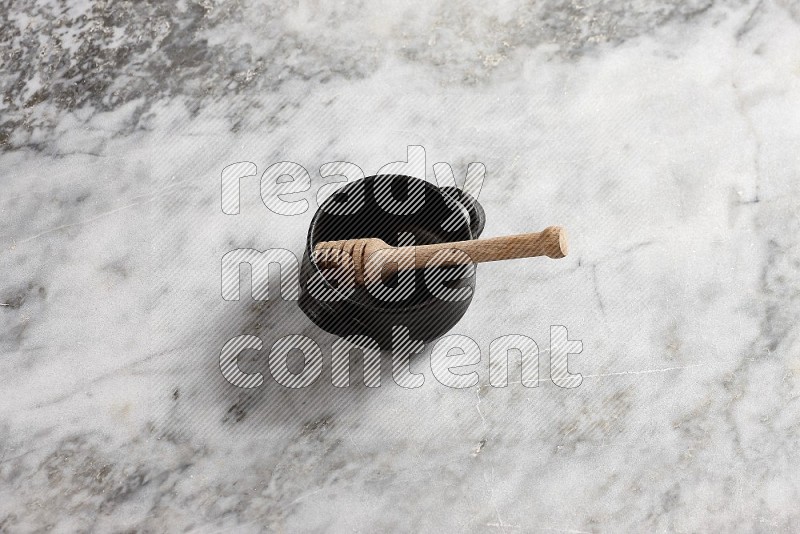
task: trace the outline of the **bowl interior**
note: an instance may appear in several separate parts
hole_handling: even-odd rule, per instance
[[[453,224],[453,207],[433,185],[415,178],[400,176],[379,176],[348,184],[325,201],[312,220],[308,243],[309,254],[318,242],[372,237],[378,237],[391,246],[397,246],[402,236],[409,234],[413,236],[413,244],[419,245],[466,240],[471,238],[468,216],[464,215]],[[413,272],[415,279],[414,291],[400,301],[387,301],[376,298],[363,287],[358,287],[348,300],[363,306],[385,310],[411,309],[418,306],[423,306],[436,298],[426,287],[424,270],[420,269]],[[390,180],[389,189],[399,202],[408,197],[408,180],[415,180],[423,184],[424,200],[418,210],[409,214],[393,214],[381,207],[375,199],[375,184],[376,180]],[[363,202],[356,212],[348,214],[336,214],[337,207],[345,204],[356,194],[363,195]],[[397,287],[399,279],[397,274],[384,283],[391,288]],[[456,280],[451,283],[454,288],[465,281]]]

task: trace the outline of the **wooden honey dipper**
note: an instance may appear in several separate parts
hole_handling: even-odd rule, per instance
[[[315,262],[323,268],[338,265],[341,253],[345,253],[352,257],[355,273],[355,282],[361,286],[368,280],[373,280],[377,271],[385,281],[400,269],[418,269],[426,267],[431,259],[438,253],[434,266],[449,266],[465,264],[465,253],[473,263],[480,263],[521,258],[545,256],[555,259],[566,257],[568,248],[566,231],[562,227],[552,226],[539,232],[476,240],[458,241],[416,246],[392,247],[379,238],[365,238],[337,241],[320,242],[314,248]],[[379,271],[371,269],[367,272],[368,259],[371,265],[381,266]]]

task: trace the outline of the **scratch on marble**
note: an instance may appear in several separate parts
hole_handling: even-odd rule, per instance
[[[289,503],[291,505],[295,504],[323,491],[326,488],[318,488],[318,489],[308,492],[305,493],[301,495]]]
[[[761,165],[762,143],[759,134],[752,118],[748,112],[746,104],[740,88],[735,81],[731,82],[734,93],[738,110],[745,124],[747,130],[752,137],[754,145],[753,163],[754,181],[754,197],[748,201],[740,201],[740,204],[756,204],[760,201],[761,169]]]
[[[99,214],[89,218],[72,223],[66,224],[53,228],[44,231],[16,242],[16,244],[23,244],[37,239],[45,235],[65,229],[90,223],[103,218],[109,215],[135,207],[153,202],[160,199],[159,194],[167,189],[174,188],[187,180],[172,184],[153,193],[143,196],[148,198],[140,202],[136,202],[105,212]],[[141,197],[133,197],[136,198],[143,198]]]
[[[491,473],[490,478],[487,482],[492,506],[496,516],[499,527],[503,533],[505,532],[504,523],[496,503],[496,499],[494,491],[495,481],[495,472],[494,465],[490,458],[487,460],[489,464]],[[476,404],[476,409],[481,417],[484,434],[488,435],[488,427],[486,419],[480,408],[482,401],[480,395],[480,386],[476,388],[476,394],[478,401]],[[485,443],[488,438],[484,438],[484,445]]]
[[[621,249],[613,251],[595,260],[586,262],[587,265],[597,265],[612,259],[617,259],[621,256],[629,254],[645,248],[655,243],[652,239],[631,244]],[[579,263],[583,263],[580,259]]]
[[[587,531],[571,529],[564,528],[542,527],[538,527],[545,531],[555,532],[559,532],[567,534],[591,534],[591,532]]]
[[[195,349],[203,345],[193,345],[191,346],[183,346],[159,351],[149,354],[142,358],[124,364],[92,378],[78,386],[53,398],[43,401],[37,402],[29,406],[29,409],[40,409],[58,404],[68,399],[85,391],[87,387],[95,385],[103,381],[113,377],[118,376],[121,371],[134,369],[138,366],[161,356],[189,349]]]
[[[359,456],[362,460],[366,460],[366,459],[360,448],[358,446],[355,441],[352,437],[352,435],[348,430],[347,434],[348,438],[352,444]]]
[[[617,376],[650,374],[682,370],[704,366],[704,364],[691,364],[693,365],[671,367],[667,368],[648,369],[636,371],[626,371],[588,375],[583,375],[584,378],[597,378]]]
[[[699,367],[705,366],[705,364],[691,364],[691,365],[662,368],[639,370],[614,372],[610,373],[588,374],[582,374],[583,378],[600,378],[620,376],[635,375],[653,374],[667,372],[684,370]],[[540,378],[537,382],[542,383],[548,382],[549,378]],[[509,384],[521,384],[521,381],[510,381]]]
[[[606,312],[605,311],[605,307],[601,296],[599,291],[597,273],[597,263],[591,264],[592,269],[592,273],[594,293],[599,305],[602,314],[605,316]]]
[[[499,528],[503,530],[504,531],[506,527],[507,528],[512,528],[510,529],[518,530],[522,528],[520,527],[522,526],[505,523],[499,522],[490,522],[485,525],[494,528]]]
[[[758,0],[746,19],[739,29],[737,31],[735,35],[737,41],[753,29],[756,16],[763,6],[764,0]]]

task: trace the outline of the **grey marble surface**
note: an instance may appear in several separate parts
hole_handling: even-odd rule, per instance
[[[219,2],[6,1],[0,4],[0,348],[0,532],[222,531],[791,532],[800,530],[800,151],[800,4],[793,0],[707,1],[374,2]],[[413,391],[396,386],[385,367],[381,388],[332,388],[329,364],[312,387],[290,391],[272,382],[264,352],[242,364],[268,377],[263,387],[244,391],[225,382],[218,365],[221,345],[236,334],[258,335],[267,347],[280,336],[298,332],[314,339],[328,358],[333,337],[312,326],[290,301],[221,300],[220,257],[236,247],[302,249],[325,162],[350,160],[369,173],[405,157],[407,145],[425,146],[428,179],[436,162],[449,162],[459,180],[471,161],[487,166],[481,201],[487,211],[486,237],[566,225],[573,250],[567,259],[481,265],[473,305],[453,331],[479,342],[479,386],[456,391],[434,380],[427,352],[411,363],[426,383]],[[550,326],[560,324],[584,344],[582,354],[570,356],[570,370],[584,375],[580,388],[562,389],[548,381],[545,364],[539,388],[489,386],[488,343],[501,334],[525,334],[547,352]],[[220,210],[220,173],[227,164],[252,160],[261,174],[272,162],[297,161],[311,172],[310,211],[293,217],[276,216],[261,203],[257,178],[241,180],[241,214],[229,217]]]

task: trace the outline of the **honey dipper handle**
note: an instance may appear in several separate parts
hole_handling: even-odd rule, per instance
[[[415,257],[414,262],[415,268],[424,268],[435,254],[443,250],[458,250],[467,254],[474,263],[478,263],[530,257],[545,256],[556,259],[565,257],[568,252],[568,248],[566,231],[562,228],[553,226],[540,232],[468,241],[442,243],[412,247],[403,247],[382,251],[394,260],[399,260],[411,254]],[[443,253],[437,257],[436,263],[444,266],[464,263],[462,255],[456,253],[451,255]]]

